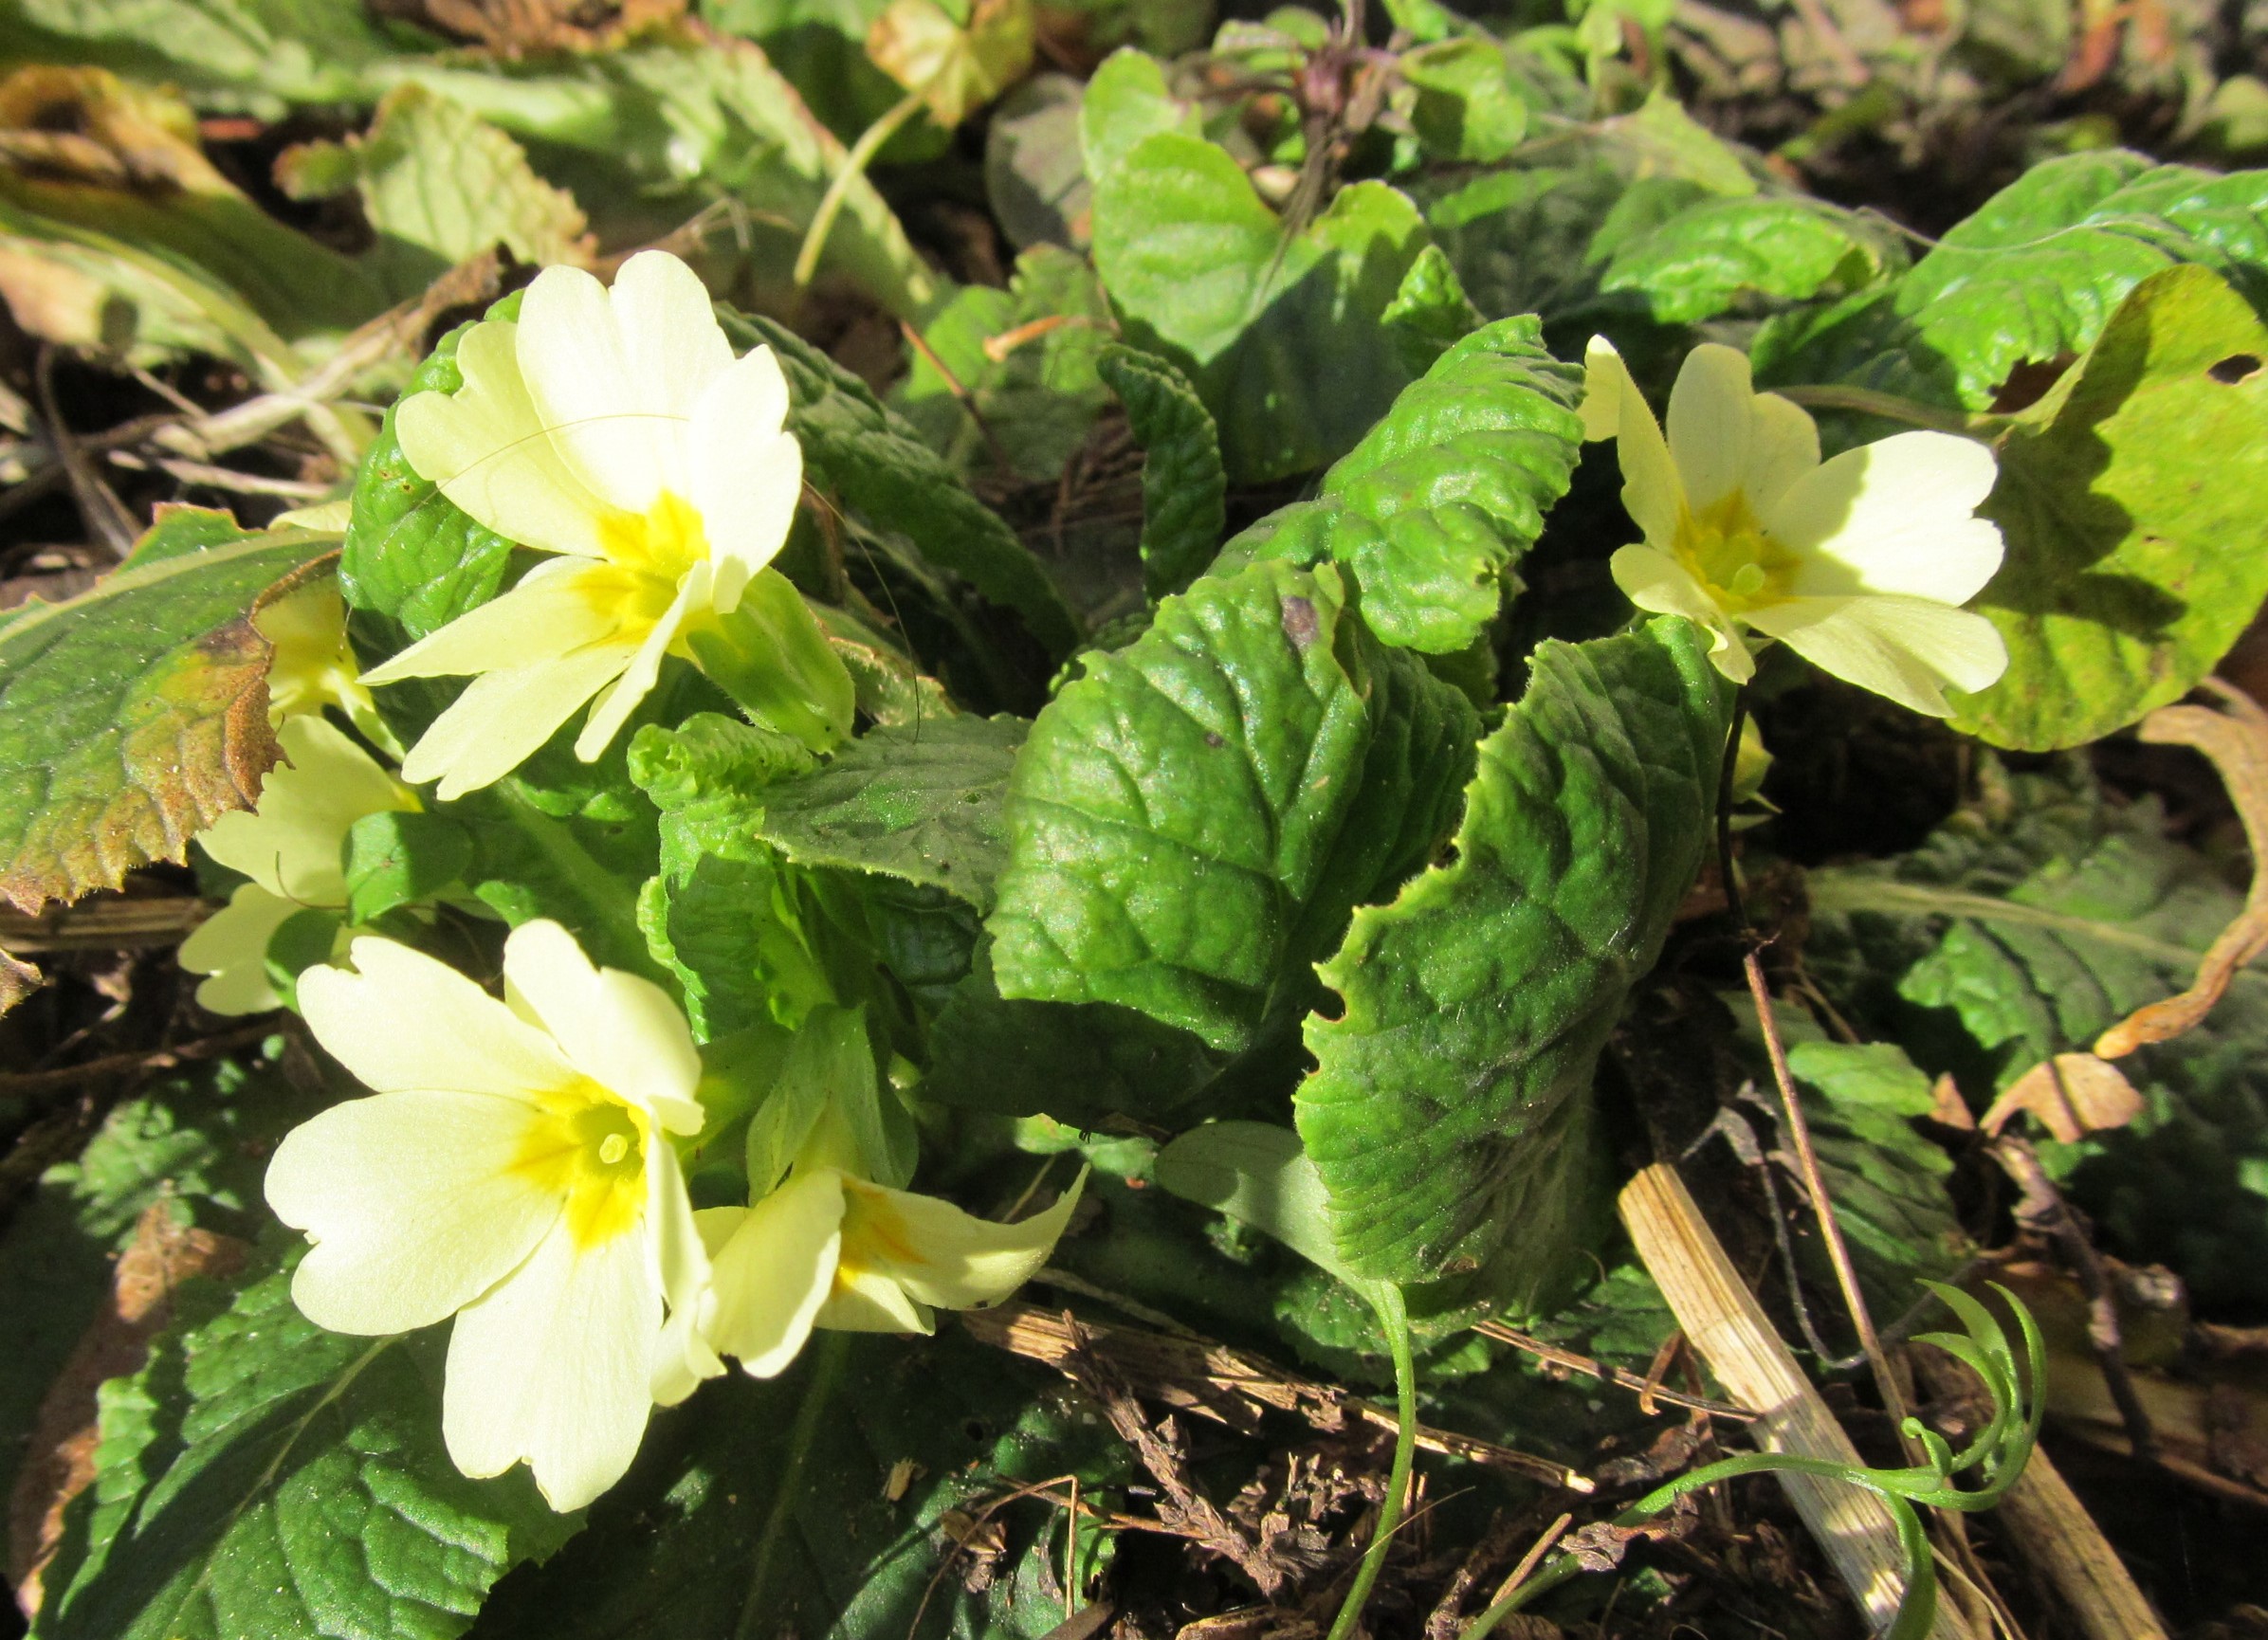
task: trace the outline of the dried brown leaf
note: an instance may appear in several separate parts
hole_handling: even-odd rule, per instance
[[[2037,1066],[2001,1093],[1987,1111],[1981,1124],[1985,1134],[1995,1135],[2020,1113],[2030,1112],[2058,1142],[2073,1142],[2089,1133],[2123,1127],[2143,1111],[2144,1100],[2119,1069],[2093,1054],[2067,1052]]]
[[[2268,712],[2235,689],[2208,682],[2226,710],[2196,705],[2174,705],[2152,712],[2138,732],[2145,742],[2193,746],[2215,764],[2241,820],[2256,866],[2244,907],[2209,947],[2187,992],[2144,1007],[2101,1034],[2094,1048],[2104,1059],[2119,1058],[2142,1046],[2178,1036],[2196,1027],[2224,993],[2236,973],[2268,947],[2268,874],[2260,866],[2268,857]]]

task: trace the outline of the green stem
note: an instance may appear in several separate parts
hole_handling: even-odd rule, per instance
[[[831,1398],[848,1352],[850,1334],[829,1330],[822,1335],[814,1354],[812,1376],[789,1436],[786,1459],[778,1472],[774,1500],[756,1549],[748,1592],[735,1634],[737,1640],[753,1640],[765,1614],[764,1600],[778,1548],[792,1522],[797,1488],[823,1413]]]
[[[1378,1315],[1387,1338],[1395,1373],[1398,1406],[1398,1429],[1386,1496],[1381,1504],[1373,1537],[1326,1640],[1350,1640],[1403,1517],[1415,1458],[1418,1416],[1414,1355],[1404,1299],[1398,1286],[1383,1282],[1363,1288]]]
[[[910,92],[862,132],[847,154],[844,164],[830,184],[810,225],[794,267],[793,282],[798,289],[808,286],[814,278],[827,240],[853,183],[862,175],[874,154],[924,106],[922,91]]]
[[[1771,391],[1802,407],[1848,410],[1894,420],[1929,429],[1984,437],[2004,417],[1972,416],[1957,410],[1947,410],[1875,390],[1844,384],[1820,384],[1776,388]]]

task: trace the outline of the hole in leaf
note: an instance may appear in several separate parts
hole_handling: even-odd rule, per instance
[[[1989,408],[1993,414],[2012,414],[2026,409],[2042,397],[2075,360],[2076,355],[2067,353],[2048,361],[2025,360],[2014,366],[1998,391]]]
[[[2236,354],[2222,358],[2208,368],[2207,374],[2215,380],[2227,385],[2239,384],[2261,369],[2262,361],[2258,355],[2247,354]]]
[[[1345,1012],[1345,1001],[1339,993],[1325,989],[1315,1002],[1312,1011],[1316,1017],[1327,1022],[1335,1022],[1343,1018]]]

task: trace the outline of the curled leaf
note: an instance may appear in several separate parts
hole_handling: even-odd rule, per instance
[[[2144,1100],[2116,1067],[2091,1053],[2066,1053],[2041,1063],[2001,1092],[1980,1124],[1987,1134],[1995,1134],[2018,1114],[2029,1111],[2059,1142],[2074,1142],[2090,1133],[2125,1126],[2144,1111]]]
[[[2120,1058],[2137,1048],[2181,1035],[2197,1025],[2225,992],[2236,973],[2268,948],[2268,877],[2259,865],[2268,855],[2268,713],[2237,690],[2215,687],[2227,710],[2193,705],[2167,706],[2151,714],[2140,727],[2139,737],[2149,743],[2190,745],[2215,764],[2242,822],[2256,867],[2241,913],[2217,938],[2202,960],[2191,987],[2177,996],[2142,1007],[2100,1035],[2094,1051],[2105,1059]]]

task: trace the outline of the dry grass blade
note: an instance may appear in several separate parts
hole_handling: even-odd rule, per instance
[[[2220,934],[2202,960],[2191,987],[2177,996],[2146,1006],[2102,1033],[2094,1048],[2104,1059],[2117,1059],[2144,1045],[2164,1041],[2193,1030],[2225,992],[2236,973],[2268,947],[2268,715],[2245,694],[2209,679],[2205,686],[2219,697],[2226,710],[2198,705],[2175,705],[2151,713],[2138,732],[2145,742],[2191,746],[2214,763],[2241,817],[2254,862],[2254,873],[2241,914]]]
[[[1817,1457],[1859,1469],[1864,1462],[1815,1387],[1807,1380],[1673,1168],[1657,1163],[1641,1170],[1619,1197],[1619,1211],[1642,1262],[1656,1282],[1693,1347],[1732,1398],[1760,1414],[1749,1429],[1762,1450]],[[1905,1590],[1905,1564],[1897,1526],[1884,1500],[1853,1485],[1806,1475],[1783,1474],[1778,1481],[1877,1633],[1895,1618]],[[1931,1640],[1970,1640],[1973,1631],[1951,1602],[1939,1601]]]

